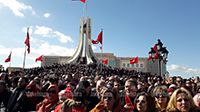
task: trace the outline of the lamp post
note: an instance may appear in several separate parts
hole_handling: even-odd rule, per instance
[[[165,48],[167,47],[163,47],[163,44],[159,38],[157,41],[157,45],[156,43],[153,48],[152,47],[150,52],[149,50],[149,57],[154,63],[157,58],[158,60],[158,75],[162,76],[161,69],[161,63],[162,61],[165,65],[167,63],[168,53],[169,53],[167,49]]]

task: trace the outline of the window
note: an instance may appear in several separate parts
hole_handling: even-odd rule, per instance
[[[128,62],[127,67],[130,67],[130,64]]]
[[[132,64],[132,66],[133,68],[135,64]]]
[[[143,68],[143,64],[140,64],[140,67]]]
[[[127,64],[123,63],[123,67],[126,67],[126,65]]]
[[[137,69],[139,66],[138,62],[136,65]]]

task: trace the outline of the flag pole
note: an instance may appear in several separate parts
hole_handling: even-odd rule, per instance
[[[10,60],[9,67],[11,67],[11,62]]]
[[[23,70],[25,67],[26,55],[26,47],[27,45],[25,43],[25,49],[24,53],[23,66]],[[29,26],[27,29],[27,34],[29,31]],[[27,38],[27,37],[26,36],[26,38]]]
[[[11,63],[12,59],[10,56],[10,60],[9,67],[11,67]],[[10,53],[11,54],[12,54],[12,49]],[[12,56],[13,55],[11,55],[11,56]]]
[[[89,1],[87,1],[84,3],[83,14],[84,19],[88,18],[87,17],[87,2]]]
[[[102,73],[102,68],[103,62],[102,64],[103,60],[103,49],[101,45],[101,64],[100,69],[100,73]]]
[[[23,70],[25,68],[25,64],[26,56],[26,44],[25,46],[24,56],[23,63]]]
[[[102,64],[103,60],[103,38],[102,39],[102,43],[100,47],[101,51],[101,69],[100,70],[102,74],[102,70],[103,62]],[[103,29],[101,29],[102,34],[102,38],[103,36]]]

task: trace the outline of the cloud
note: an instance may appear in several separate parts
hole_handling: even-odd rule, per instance
[[[28,10],[32,12],[33,15],[35,15],[35,11],[33,9],[30,5],[27,5],[23,3],[16,0],[0,0],[0,5],[1,3],[4,7],[8,7],[15,15],[20,17],[24,17],[24,13],[23,12]]]
[[[58,31],[54,31],[54,30],[48,27],[44,26],[36,26],[36,31],[35,29],[34,34],[44,36],[42,37],[56,38],[62,43],[73,42],[72,38],[69,36],[67,36],[62,33]]]
[[[34,48],[35,47],[31,47],[31,53],[26,55],[26,67],[30,68],[38,66],[40,66],[40,64],[39,63],[35,63],[35,59],[39,56],[41,55],[58,56],[72,56],[75,51],[75,48],[68,48],[57,45],[52,45],[45,41],[37,39],[37,38],[32,37],[31,40],[31,44],[38,45]],[[2,57],[2,63],[4,60],[9,54],[11,50],[12,49],[12,56],[11,61],[12,59],[12,65],[18,67],[22,67],[23,56],[24,52],[24,48],[12,48],[8,48],[5,46],[0,45],[0,57]],[[5,67],[8,67],[8,65],[7,63],[3,63],[1,64]]]
[[[46,13],[43,15],[45,18],[49,18],[50,17],[50,13]]]
[[[167,66],[167,70],[168,68],[169,72],[183,72],[193,74],[200,74],[200,69],[196,69],[188,67],[177,65],[174,64]]]

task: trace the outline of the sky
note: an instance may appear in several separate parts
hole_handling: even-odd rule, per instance
[[[87,0],[86,4],[79,1],[65,0],[0,0],[0,64],[4,66],[5,68],[9,66],[9,63],[3,63],[12,50],[11,67],[23,67],[23,59],[25,48],[24,42],[26,37],[27,27],[30,27],[29,33],[30,35],[30,43],[31,49],[30,54],[27,54],[26,59],[26,68],[30,68],[40,66],[41,62],[35,62],[35,59],[41,55],[66,56],[72,56],[78,44],[80,19],[82,17],[90,17],[92,20],[92,39],[96,39],[99,33],[103,28],[103,52],[110,53],[114,53],[115,56],[120,57],[148,57],[148,53],[153,45],[157,43],[158,37],[169,51],[167,69],[169,72],[170,76],[181,76],[187,78],[195,76],[200,76],[200,30],[200,1],[198,0]],[[92,45],[94,52],[100,52],[99,45]]]

